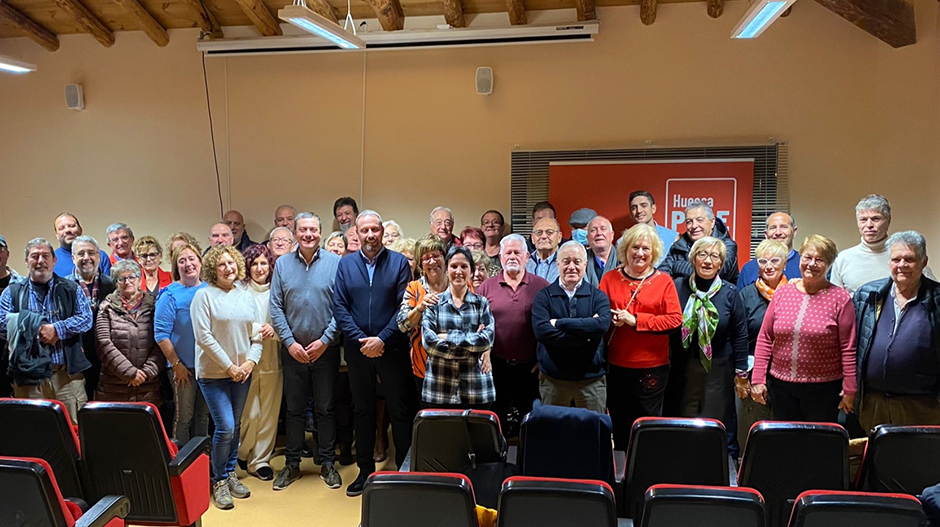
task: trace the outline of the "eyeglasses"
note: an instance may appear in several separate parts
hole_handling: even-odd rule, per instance
[[[548,230],[539,230],[533,231],[533,235],[537,238],[539,238],[543,236],[549,237],[549,238],[554,236],[558,231],[550,229]]]
[[[494,221],[486,221],[482,222],[482,226],[487,227],[497,226],[501,226],[504,224],[503,223],[497,220],[492,220]]]
[[[454,223],[452,220],[436,220],[432,223],[435,227],[446,226],[444,225],[452,227]]]
[[[159,258],[161,254],[157,252],[149,252],[151,253],[147,253],[138,255],[139,258],[143,260],[148,260],[155,259]]]
[[[476,242],[478,243],[464,243],[464,247],[472,251],[473,250],[482,250],[484,246],[483,243]]]
[[[721,255],[717,253],[710,253],[700,252],[696,254],[696,259],[700,261],[704,261],[708,259],[712,261],[719,262],[721,261]]]
[[[434,252],[426,255],[422,256],[420,260],[422,264],[425,263],[429,262],[433,260],[438,259],[443,257],[442,253],[438,252]]]
[[[801,258],[801,262],[806,264],[810,264],[814,263],[817,265],[824,265],[822,266],[828,265],[828,262],[824,259],[820,257],[811,257],[804,255]]]
[[[774,257],[769,259],[761,258],[757,260],[759,267],[764,267],[770,264],[775,267],[779,266],[783,262],[782,258],[778,257]]]
[[[122,276],[116,280],[120,283],[128,283],[137,281],[141,277],[134,275],[130,275],[126,276]]]
[[[118,241],[122,241],[126,242],[131,240],[130,236],[126,234],[122,235],[121,235],[110,238],[110,243],[114,243]]]
[[[274,238],[271,238],[271,240],[274,244],[279,245],[283,245],[291,243],[291,239],[290,238],[282,237],[278,237]]]

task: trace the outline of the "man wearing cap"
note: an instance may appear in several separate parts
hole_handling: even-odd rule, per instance
[[[569,225],[572,230],[572,234],[571,239],[581,244],[586,247],[588,246],[588,235],[587,226],[597,215],[595,210],[588,208],[581,208],[572,213],[569,219]]]
[[[21,281],[22,277],[16,273],[17,272],[7,266],[9,255],[8,245],[4,236],[0,235],[0,294],[8,287],[11,282]],[[11,381],[7,376],[8,355],[7,351],[6,340],[0,336],[0,397],[9,397],[12,393],[12,388]]]

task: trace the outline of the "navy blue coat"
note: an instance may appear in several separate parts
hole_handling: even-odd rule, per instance
[[[532,322],[535,335],[538,341],[537,356],[540,370],[550,377],[562,380],[582,380],[599,377],[605,374],[605,353],[604,336],[611,323],[610,303],[606,294],[592,285],[585,279],[574,295],[574,304],[570,304],[568,296],[557,281],[537,293],[533,301],[532,312]],[[556,325],[550,324],[552,319],[556,319]]]

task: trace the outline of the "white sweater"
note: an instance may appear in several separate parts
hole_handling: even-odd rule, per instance
[[[885,244],[886,240],[871,245],[862,238],[860,244],[839,252],[831,270],[830,283],[845,289],[852,294],[863,285],[872,281],[888,277],[890,273],[889,264],[890,256]],[[934,280],[933,274],[928,266],[924,271],[924,275]]]
[[[262,347],[259,329],[261,321],[255,301],[249,292],[239,287],[226,291],[211,285],[196,291],[190,309],[196,343],[195,357],[196,375],[197,379],[213,379],[228,378],[227,369],[233,365],[239,366],[248,359],[258,363],[261,357]]]

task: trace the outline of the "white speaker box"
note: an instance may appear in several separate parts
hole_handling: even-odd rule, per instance
[[[494,79],[492,67],[478,67],[476,71],[475,83],[476,85],[476,93],[482,95],[490,95],[493,91]]]
[[[68,84],[65,88],[65,96],[67,108],[75,110],[82,110],[84,106],[83,90],[81,85],[77,84]]]

